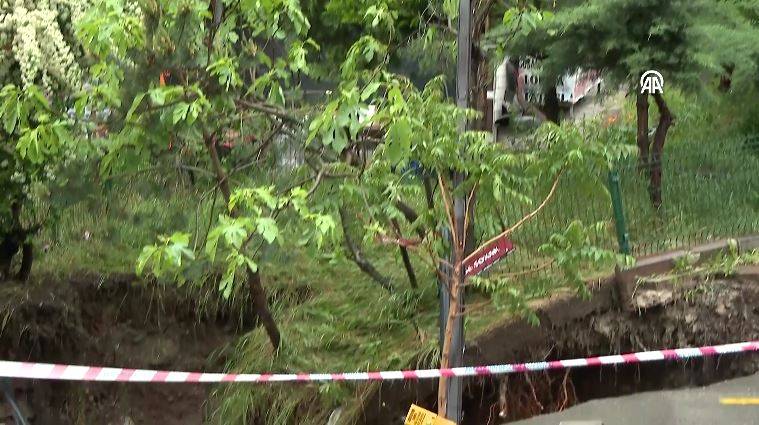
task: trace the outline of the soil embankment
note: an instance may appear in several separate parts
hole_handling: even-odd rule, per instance
[[[172,289],[146,287],[136,283],[132,276],[91,276],[39,284],[0,283],[0,359],[140,368],[187,370],[222,370],[224,365],[224,352],[216,352],[251,324],[237,326],[230,314]],[[555,296],[535,306],[541,322],[538,328],[518,319],[497,324],[466,346],[466,363],[474,365],[547,360],[752,340],[759,340],[759,267],[744,267],[731,276],[700,276],[639,282],[623,291],[612,279],[592,285],[593,296],[585,300],[569,294]],[[592,399],[658,389],[700,385],[759,371],[759,355],[746,354],[680,362],[659,362],[625,366],[589,368],[468,380],[464,398],[465,425],[497,424],[559,410]],[[39,381],[14,383],[16,396],[33,424],[201,424],[207,415],[210,386],[201,385],[93,384]],[[384,383],[365,401],[361,423],[383,425],[400,421],[411,403],[434,407],[436,381]],[[0,422],[11,423],[9,407],[0,402]]]
[[[707,277],[699,276],[637,284],[630,298],[620,296],[618,286],[612,278],[593,286],[593,297],[586,299],[564,294],[544,301],[537,308],[541,326],[535,327],[519,319],[499,324],[470,343],[466,349],[466,365],[477,365],[562,359],[680,347],[708,345],[759,339],[759,267],[741,268],[731,277]],[[468,380],[464,396],[464,425],[499,424],[559,410],[592,399],[658,389],[702,385],[759,371],[759,355],[745,354],[677,362],[673,361],[630,365],[596,367]],[[411,403],[434,408],[436,387],[432,381],[381,384],[367,403],[363,414],[365,423],[378,425],[401,416]]]
[[[223,354],[211,355],[236,335],[236,327],[219,311],[200,305],[192,298],[166,288],[149,288],[137,283],[132,275],[112,276],[87,275],[61,281],[53,279],[35,284],[0,283],[0,359],[9,360],[177,370],[218,370],[223,368]],[[104,424],[123,425],[146,424],[202,424],[210,388],[206,385],[92,384],[41,381],[27,382],[17,381],[13,383],[17,400],[32,424]],[[12,423],[10,408],[0,399],[0,422]]]

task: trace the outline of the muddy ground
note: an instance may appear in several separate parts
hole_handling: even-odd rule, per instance
[[[196,304],[196,299],[166,290],[151,289],[135,282],[132,276],[89,276],[24,285],[0,283],[0,358],[12,360],[186,370],[223,370],[225,354],[219,350],[252,324],[240,324],[228,312]],[[673,281],[653,282],[636,285],[632,298],[633,308],[623,303],[612,281],[595,284],[593,297],[585,300],[565,293],[536,305],[541,324],[537,328],[517,319],[498,324],[466,346],[466,363],[472,365],[568,358],[759,339],[759,268],[744,269],[732,277],[690,277]],[[469,379],[464,398],[465,425],[499,424],[565,408],[590,399],[656,389],[698,385],[752,373],[759,370],[759,356],[750,354],[702,360],[582,369],[527,375],[512,375],[505,379]],[[37,381],[15,383],[15,393],[34,424],[93,424],[116,425],[160,424],[201,424],[212,406],[209,401],[210,385],[80,384]],[[434,409],[436,382],[429,381],[382,384],[365,402],[362,423],[382,425],[400,423],[411,402]],[[0,423],[10,423],[8,407],[0,402]]]
[[[612,278],[596,284],[592,299],[582,299],[571,295],[558,296],[537,305],[541,325],[536,328],[519,319],[499,324],[466,346],[465,359],[466,365],[477,365],[562,359],[670,348],[718,344],[759,339],[759,267],[743,268],[732,277],[690,277],[660,282],[643,282],[635,286],[632,300],[622,299]],[[488,425],[505,423],[563,409],[587,400],[650,390],[695,386],[751,374],[759,370],[759,355],[753,353],[683,361],[656,362],[637,365],[608,366],[541,373],[510,375],[506,378],[469,379],[465,390],[463,425]],[[412,402],[435,411],[436,382],[380,384],[365,404],[363,422],[374,425],[394,424]]]
[[[239,328],[234,321],[217,310],[205,308],[171,290],[150,288],[139,284],[130,276],[104,276],[91,275],[65,280],[51,279],[33,284],[0,283],[0,358],[12,360],[162,369],[197,370],[219,370],[223,368],[224,353],[216,351],[235,338]],[[37,381],[14,384],[17,398],[32,424],[94,424],[121,425],[144,424],[201,424],[206,411],[210,385],[89,384]],[[0,401],[0,423],[12,423],[8,406]]]

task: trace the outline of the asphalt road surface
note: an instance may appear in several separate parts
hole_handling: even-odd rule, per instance
[[[578,405],[559,413],[545,415],[515,423],[522,425],[686,425],[759,425],[759,373],[751,376],[714,384],[706,387],[659,391],[635,394],[621,397],[595,400]]]

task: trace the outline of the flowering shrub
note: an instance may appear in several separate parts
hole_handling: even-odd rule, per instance
[[[23,244],[25,252],[30,251],[30,237],[41,225],[39,211],[32,210],[33,206],[43,204],[51,183],[56,180],[59,169],[74,158],[77,146],[71,136],[74,119],[68,112],[74,102],[74,97],[80,95],[84,86],[82,49],[76,39],[76,24],[83,16],[89,4],[88,0],[0,0],[0,185],[3,189],[0,199],[0,243],[19,250]],[[3,254],[13,256],[14,251]]]
[[[80,53],[74,38],[76,21],[82,17],[89,2],[85,0],[0,0],[0,46],[4,47],[0,52],[0,82],[20,82],[24,88],[37,84],[41,85],[46,93],[66,89],[76,89],[81,84],[82,72],[77,60]]]

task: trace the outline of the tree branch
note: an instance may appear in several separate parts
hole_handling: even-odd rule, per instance
[[[479,32],[481,27],[484,23],[495,0],[485,0],[483,4],[479,9],[475,11],[472,29],[475,33]]]
[[[399,248],[402,259],[407,275],[409,279],[410,286],[415,289],[418,287],[417,281],[414,269],[409,257],[408,250],[405,246],[399,246]],[[401,231],[399,223],[396,219],[392,219],[391,222],[396,232],[401,236]]]
[[[257,150],[254,156],[256,158],[242,165],[236,166],[229,174],[233,174],[248,168],[258,163],[260,157],[263,152],[270,144],[276,135],[280,133],[284,126],[284,122],[282,122],[276,128],[271,131],[261,143],[261,146]]]
[[[215,135],[204,134],[204,141],[208,150],[214,172],[218,181],[219,187],[227,203],[228,203],[231,197],[231,192],[228,181],[228,177],[221,164],[216,146]]]
[[[411,207],[407,204],[402,201],[398,200],[395,204],[396,208],[404,215],[404,217],[409,224],[413,224],[417,221],[419,217],[417,212]],[[424,239],[426,233],[424,228],[417,227],[416,232],[420,238],[420,239]]]
[[[370,277],[387,291],[392,292],[393,288],[389,279],[376,270],[376,268],[367,260],[363,256],[360,250],[351,238],[347,221],[347,215],[343,207],[339,207],[339,212],[345,245],[353,261],[359,268],[362,271]]]
[[[554,196],[564,170],[561,170],[556,176],[549,192],[540,205],[534,210],[521,219],[515,224],[494,237],[483,243],[464,259],[462,262],[463,263],[473,258],[479,249],[497,240],[510,234],[539,213],[548,203]]]
[[[458,236],[456,235],[454,223],[451,212],[451,206],[452,204],[448,198],[446,192],[447,190],[444,184],[442,177],[439,172],[437,176],[441,191],[441,194],[443,198],[444,204],[445,213],[446,213],[450,228],[450,230],[454,244],[454,246],[458,246]]]
[[[301,125],[302,121],[293,115],[290,114],[284,110],[261,102],[256,102],[239,99],[235,101],[238,105],[264,113],[275,116],[283,120],[297,125]]]

